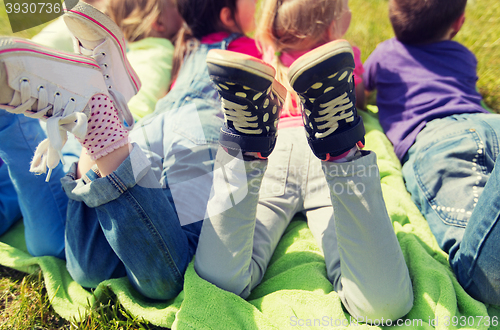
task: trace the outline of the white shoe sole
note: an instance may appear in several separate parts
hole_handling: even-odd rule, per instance
[[[113,20],[99,10],[88,4],[81,1],[71,9],[66,11],[65,15],[68,19],[67,21],[65,18],[66,24],[72,24],[70,19],[75,19],[85,25],[90,25],[98,28],[102,30],[103,35],[109,35],[117,48],[120,52],[122,61],[131,81],[131,82],[136,94],[141,86],[140,80],[136,73],[127,59],[125,41],[124,37],[120,29]]]

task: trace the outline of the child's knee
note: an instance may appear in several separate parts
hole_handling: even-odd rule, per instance
[[[178,280],[160,279],[156,281],[144,281],[138,282],[133,276],[129,274],[129,279],[132,284],[136,290],[144,296],[150,299],[159,300],[167,300],[172,299],[178,296],[183,289],[184,280]]]
[[[364,323],[376,325],[389,325],[394,324],[395,321],[403,317],[409,312],[413,305],[413,294],[411,286],[406,290],[394,290],[391,292],[386,292],[375,297],[370,298],[365,296],[351,297],[353,299],[345,298],[344,304],[350,313],[352,317],[360,323]]]
[[[31,255],[35,257],[48,256],[52,256],[64,260],[65,258],[64,244],[60,242],[38,241],[35,242],[27,240],[26,242],[28,251]]]

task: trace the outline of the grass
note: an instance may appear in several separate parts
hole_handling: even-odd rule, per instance
[[[97,305],[89,309],[88,316],[80,321],[71,321],[65,320],[58,316],[51,307],[50,300],[45,290],[41,272],[29,275],[4,267],[0,266],[0,316],[0,329],[14,329],[19,330],[30,329],[43,330],[74,329],[97,330],[105,329],[110,330],[139,329],[149,330],[158,329],[164,329],[150,324],[130,315],[116,300],[111,291],[107,292],[106,298],[100,301]]]
[[[42,277],[40,273],[28,275],[0,266],[0,329],[141,329],[159,329],[133,317],[116,301],[111,292],[106,300],[99,302],[97,307],[89,308],[89,316],[80,322],[63,320],[51,309],[50,300],[45,291]],[[500,114],[500,2],[496,0],[469,0],[466,14],[467,18],[466,23],[456,39],[470,49],[478,59],[478,87],[487,105]],[[378,43],[392,37],[393,33],[387,17],[387,0],[350,0],[350,6],[353,13],[352,23],[346,38],[358,46],[362,51],[362,59],[365,60]],[[3,0],[0,0],[0,35],[13,35],[4,8]],[[13,34],[18,37],[30,38],[41,30],[41,26]]]

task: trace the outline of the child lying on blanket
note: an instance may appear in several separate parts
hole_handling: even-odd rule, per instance
[[[364,142],[364,125],[356,110],[353,74],[355,60],[350,43],[341,39],[350,24],[350,11],[346,0],[291,0],[287,1],[269,0],[263,4],[263,17],[256,35],[265,47],[270,46],[278,51],[303,55],[290,64],[276,58],[278,69],[288,72],[289,80],[282,82],[290,86],[290,93],[281,85],[273,67],[255,58],[227,51],[211,51],[207,58],[210,76],[221,96],[225,121],[221,131],[214,175],[214,192],[207,209],[208,218],[203,224],[194,265],[198,275],[220,287],[246,298],[262,279],[278,243],[294,215],[299,212],[305,215],[311,230],[324,254],[328,278],[351,315],[376,320],[394,320],[403,316],[412,308],[413,294],[409,273],[383,200],[376,157],[373,152],[360,150]],[[285,126],[278,125],[286,97],[285,112],[295,114],[293,122]]]
[[[187,43],[176,85],[157,105],[156,112],[136,125],[136,129],[128,130],[135,123],[126,103],[139,89],[140,84],[125,55],[125,40],[119,28],[110,18],[91,6],[81,2],[65,14],[65,22],[78,41],[81,52],[92,56],[57,51],[23,39],[4,37],[0,40],[0,156],[8,168],[22,205],[28,251],[34,256],[49,255],[66,259],[67,268],[73,279],[83,286],[93,288],[106,279],[127,276],[134,287],[147,298],[164,300],[176,297],[183,288],[184,273],[195,252],[211,187],[215,145],[222,122],[218,94],[211,84],[207,71],[206,56],[210,49],[225,49],[236,44],[257,52],[255,42],[242,35],[253,22],[253,13],[246,0],[203,0],[205,11],[200,11],[199,0],[177,0],[179,10],[187,20],[182,40]],[[66,175],[59,162],[60,151],[66,140],[67,130],[75,134],[86,152]],[[29,164],[36,148],[31,170],[43,173],[49,167],[48,183],[41,177],[29,172]],[[39,117],[47,122],[48,139],[40,126]],[[193,192],[191,180],[197,178],[198,187]],[[213,11],[221,14],[213,17]],[[129,127],[123,125],[124,119]]]
[[[403,165],[403,176],[413,200],[427,220],[440,246],[449,256],[449,262],[459,282],[471,296],[485,303],[500,304],[500,228],[498,224],[500,216],[500,165],[498,160],[500,140],[500,115],[489,113],[481,107],[481,97],[476,90],[476,59],[472,53],[460,44],[452,40],[464,24],[466,0],[449,1],[445,0],[390,0],[389,5],[390,18],[396,37],[380,44],[365,63],[365,83],[368,91],[377,90],[377,102],[380,122]]]

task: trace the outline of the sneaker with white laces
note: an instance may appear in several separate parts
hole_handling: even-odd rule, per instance
[[[221,130],[219,142],[230,154],[236,154],[240,150],[244,155],[249,153],[258,158],[266,158],[273,150],[276,142],[277,126],[282,108],[286,95],[286,89],[274,79],[275,69],[261,60],[251,56],[226,50],[210,50],[207,56],[207,64],[210,77],[220,95],[225,120]]]
[[[126,43],[123,35],[119,27],[106,15],[92,6],[82,1],[71,9],[67,9],[63,18],[68,28],[75,38],[75,52],[92,57],[99,63],[110,95],[121,111],[119,114],[126,122],[129,127],[133,126],[134,120],[130,111],[128,108],[127,103],[139,90],[141,86],[140,80],[130,64],[126,56]]]
[[[336,40],[321,46],[303,55],[290,66],[288,74],[290,84],[297,93],[303,105],[303,120],[309,144],[314,154],[322,160],[328,160],[343,154],[356,146],[363,147],[365,131],[361,117],[356,113],[353,71],[355,67],[352,48],[346,40]]]
[[[71,53],[55,50],[24,39],[9,37],[0,37],[0,108],[12,113],[25,115],[29,117],[38,118],[47,122],[47,139],[41,142],[36,151],[31,171],[45,174],[47,166],[49,170],[47,181],[53,168],[62,160],[61,150],[67,139],[67,131],[82,139],[87,131],[87,122],[90,111],[87,105],[92,96],[99,94],[107,95],[107,89],[97,62],[91,58]]]

